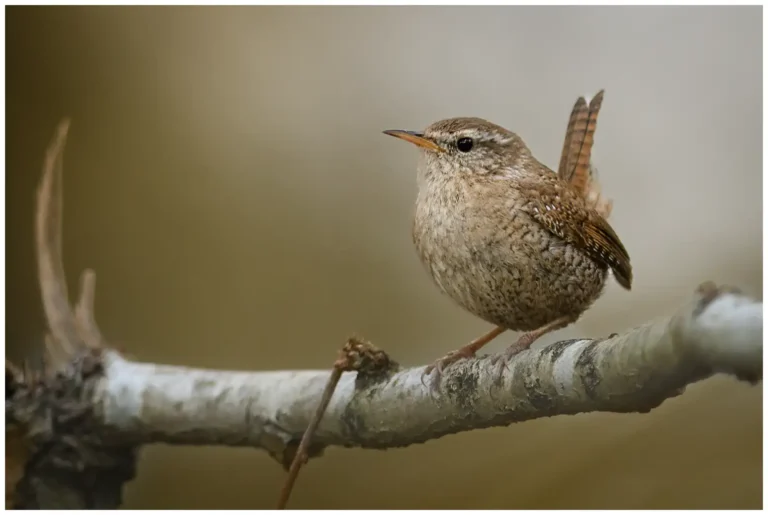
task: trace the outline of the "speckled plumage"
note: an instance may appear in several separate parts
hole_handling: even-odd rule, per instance
[[[410,133],[405,137],[423,148],[419,168],[419,189],[413,226],[413,240],[421,260],[440,290],[468,311],[488,322],[505,329],[534,332],[549,324],[557,324],[551,330],[572,323],[602,294],[609,268],[623,287],[631,288],[632,273],[627,252],[609,224],[585,199],[579,191],[533,157],[521,137],[499,126],[478,118],[455,118],[433,123],[422,134]],[[460,138],[472,138],[473,144],[471,151],[462,152],[456,146]],[[462,355],[470,355],[484,343],[472,344]],[[529,337],[524,347],[541,335],[541,331]]]

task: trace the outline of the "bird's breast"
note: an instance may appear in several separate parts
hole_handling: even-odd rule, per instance
[[[458,188],[444,188],[439,191],[421,191],[417,202],[413,228],[413,238],[419,257],[439,289],[467,310],[487,321],[517,330],[530,330],[561,316],[585,310],[599,295],[605,282],[605,268],[592,261],[579,250],[556,237],[517,207],[519,199],[513,191],[505,198],[496,198],[482,190],[469,193]]]

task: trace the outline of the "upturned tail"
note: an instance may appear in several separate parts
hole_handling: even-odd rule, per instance
[[[567,182],[587,200],[587,204],[607,219],[612,211],[612,201],[601,194],[601,189],[596,170],[591,163],[591,155],[597,123],[597,119],[602,103],[605,90],[601,90],[587,103],[584,97],[580,97],[574,105],[568,123],[558,171],[558,177]]]

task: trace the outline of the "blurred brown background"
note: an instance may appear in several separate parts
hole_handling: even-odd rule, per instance
[[[255,7],[227,8],[13,7],[7,9],[7,354],[16,360],[39,349],[44,323],[36,284],[32,227],[33,200],[44,149],[62,115],[74,118],[65,161],[65,263],[73,288],[81,269],[92,266],[98,272],[97,316],[105,334],[137,359],[193,366],[256,370],[328,367],[346,336],[355,331],[382,346],[407,365],[428,362],[487,330],[487,325],[460,310],[434,288],[411,247],[410,223],[415,194],[416,150],[381,134],[387,128],[418,129],[439,118],[468,115],[485,117],[521,133],[541,160],[556,167],[568,114],[576,97],[607,89],[595,146],[595,161],[608,194],[616,200],[612,221],[632,255],[637,281],[631,294],[613,285],[579,323],[546,339],[545,343],[571,336],[600,336],[673,312],[704,279],[732,283],[761,299],[762,80],[761,8],[357,8]],[[762,387],[750,388],[725,377],[702,382],[648,415],[595,414],[555,418],[447,437],[427,444],[387,452],[333,449],[303,472],[290,505],[297,508],[759,508],[762,504]],[[262,452],[242,449],[154,447],[144,450],[138,479],[128,487],[126,508],[273,508],[285,473]],[[510,334],[490,347],[495,352],[514,339]]]

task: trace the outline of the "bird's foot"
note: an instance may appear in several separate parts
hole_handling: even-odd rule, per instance
[[[468,345],[449,353],[424,369],[421,379],[423,384],[426,386],[425,379],[434,373],[431,384],[432,390],[436,390],[440,383],[443,372],[446,368],[458,361],[463,359],[475,357],[476,353],[475,349]]]
[[[442,374],[445,368],[462,359],[474,357],[476,352],[500,334],[504,332],[506,328],[498,326],[487,333],[477,338],[468,344],[448,354],[425,368],[421,380],[426,387],[425,378],[434,373],[434,375],[431,386],[432,393],[435,392],[440,383]]]
[[[503,374],[507,369],[507,365],[509,360],[521,352],[529,348],[537,340],[544,335],[554,331],[565,327],[576,320],[577,317],[571,316],[564,316],[553,321],[537,329],[525,333],[520,336],[516,343],[507,348],[504,352],[492,358],[492,364],[496,364],[498,371],[497,382],[500,382]]]
[[[491,358],[491,363],[497,367],[497,376],[496,381],[500,382],[503,375],[507,369],[507,365],[510,359],[531,346],[541,335],[536,331],[530,331],[532,332],[525,333],[518,338],[517,342],[511,345],[505,350]]]

